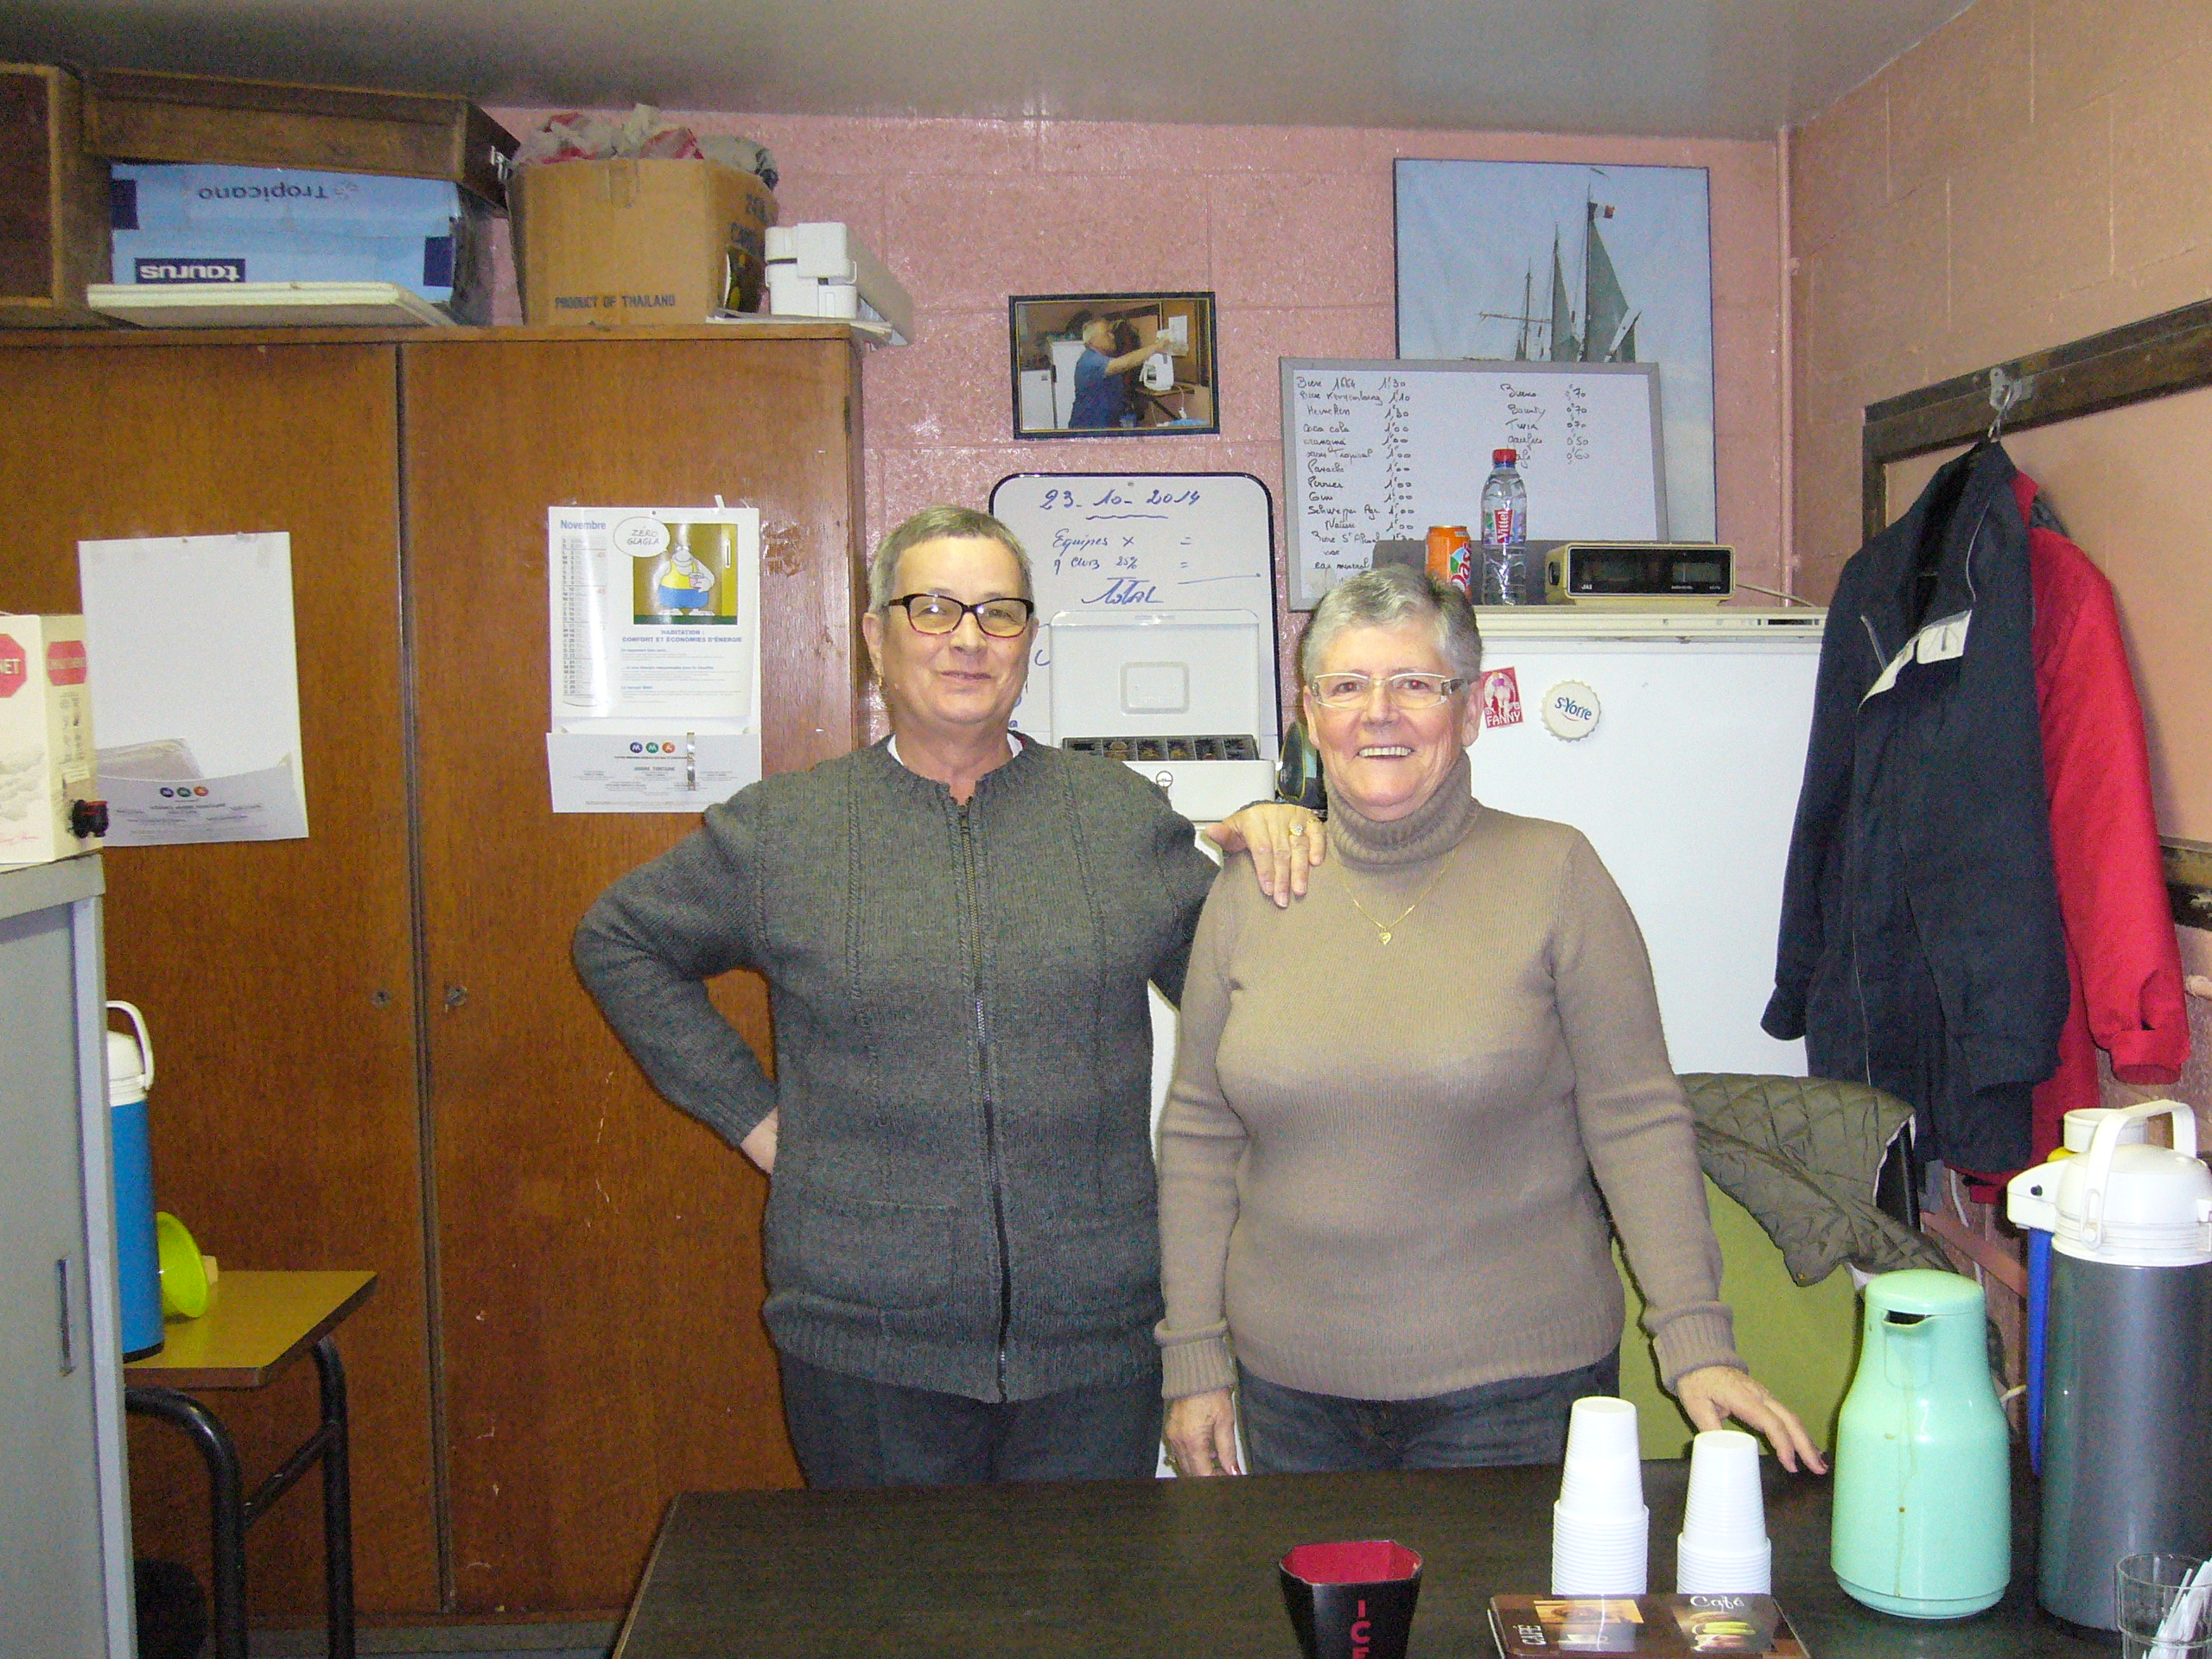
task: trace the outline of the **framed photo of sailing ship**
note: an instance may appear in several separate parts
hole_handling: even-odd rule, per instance
[[[1663,435],[1667,520],[1675,537],[1708,541],[1716,536],[1709,188],[1706,169],[1637,165],[1404,160],[1395,162],[1397,356],[1406,358],[1657,365]]]

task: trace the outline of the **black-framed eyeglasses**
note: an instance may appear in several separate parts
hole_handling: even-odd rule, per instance
[[[946,635],[957,630],[964,615],[974,614],[983,634],[995,638],[1014,638],[1024,632],[1035,608],[1030,601],[1018,597],[1001,597],[970,605],[941,594],[918,593],[891,599],[887,606],[903,607],[914,631],[929,635]]]

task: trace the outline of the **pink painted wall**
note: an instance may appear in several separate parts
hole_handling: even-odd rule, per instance
[[[1280,496],[1279,358],[1395,354],[1392,165],[1395,156],[1702,165],[1712,180],[1719,534],[1740,546],[1749,581],[1778,587],[1782,500],[1779,251],[1777,147],[1769,143],[1317,129],[700,115],[685,117],[702,130],[738,132],[772,147],[782,174],[778,194],[783,219],[848,221],[911,290],[918,307],[918,343],[871,353],[865,371],[868,508],[872,539],[913,510],[943,501],[982,506],[996,480],[1016,471],[1235,470],[1254,473]],[[1222,433],[1217,437],[1014,442],[1011,435],[1007,299],[1014,294],[1207,289],[1217,295]],[[543,121],[544,111],[495,111],[518,133]],[[511,290],[501,295],[502,321],[518,321]]]
[[[2212,11],[2200,0],[1980,0],[1793,136],[1791,175],[1796,550],[1804,593],[1822,599],[1859,541],[1859,430],[1866,404],[2202,299],[2212,288],[2212,136],[2204,90],[2212,83]],[[2197,393],[2008,440],[2115,584],[2147,710],[2164,833],[2205,838],[2212,749],[2201,731],[2209,680],[2202,645],[2212,592],[2202,550],[2212,537],[2212,507],[2202,489],[2171,486],[2203,476],[2205,394]],[[2191,997],[2193,1066],[2170,1091],[2109,1086],[2108,1101],[2164,1093],[2191,1101],[2212,1143],[2212,1000]],[[2212,932],[2177,931],[2186,971],[2212,977]],[[1894,508],[1910,498],[1892,484]]]

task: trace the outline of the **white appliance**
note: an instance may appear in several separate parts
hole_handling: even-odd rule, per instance
[[[1496,708],[1471,752],[1473,791],[1486,805],[1573,824],[1587,836],[1634,910],[1649,950],[1671,1056],[1676,1070],[1804,1074],[1803,1043],[1771,1039],[1758,1027],[1773,984],[1783,874],[1802,778],[1825,613],[1812,610],[1594,615],[1564,607],[1532,607],[1525,613],[1483,609],[1486,707]]]
[[[770,227],[766,233],[766,276],[772,314],[836,319],[865,319],[887,324],[892,329],[892,344],[907,345],[915,336],[912,302],[905,289],[868,247],[842,222],[814,222]]]
[[[1049,431],[1058,425],[1054,400],[1054,376],[1050,369],[1020,370],[1019,376],[1019,410],[1020,429],[1024,431]]]

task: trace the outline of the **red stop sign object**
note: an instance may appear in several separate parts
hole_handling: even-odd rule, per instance
[[[26,684],[27,674],[26,653],[18,641],[10,635],[0,633],[0,697],[12,696]]]

